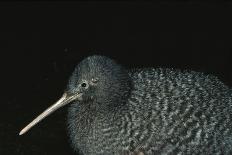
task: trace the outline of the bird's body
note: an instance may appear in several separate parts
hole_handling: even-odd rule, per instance
[[[130,95],[128,97],[125,104],[112,110],[96,111],[89,115],[89,111],[94,111],[85,106],[82,107],[78,104],[73,104],[69,109],[69,127],[70,137],[75,149],[79,149],[84,154],[131,154],[141,152],[145,154],[207,154],[228,154],[232,153],[232,99],[231,90],[215,77],[192,71],[184,71],[169,69],[140,69],[127,72],[132,83]]]
[[[65,95],[54,105],[39,116],[19,134],[22,134],[39,121],[53,111],[69,102],[73,103],[69,106],[68,119],[68,131],[71,142],[74,149],[84,155],[137,155],[196,154],[232,154],[232,90],[221,82],[217,77],[192,71],[183,71],[171,69],[154,68],[127,70],[113,60],[103,56],[90,56],[78,64],[69,81]]]

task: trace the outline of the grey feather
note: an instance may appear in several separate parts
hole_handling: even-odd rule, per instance
[[[183,71],[174,69],[154,68],[147,68],[127,70],[113,60],[103,56],[90,56],[82,61],[76,68],[70,79],[67,90],[75,94],[75,86],[83,80],[89,81],[93,78],[98,78],[99,80],[97,84],[85,92],[85,96],[82,102],[74,101],[69,108],[68,119],[68,126],[70,138],[73,148],[83,154],[92,155],[99,154],[132,154],[136,152],[140,152],[146,155],[155,154],[232,154],[232,93],[231,89],[221,82],[217,77],[193,71]]]

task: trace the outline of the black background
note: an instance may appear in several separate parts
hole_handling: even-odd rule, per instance
[[[14,2],[8,3],[0,3],[0,44],[1,74],[0,129],[0,154],[7,155],[21,154],[25,155],[34,154],[46,155],[54,154],[59,155],[72,154],[72,150],[69,145],[65,125],[67,108],[58,111],[40,123],[23,136],[18,136],[18,132],[37,115],[59,98],[62,94],[68,79],[76,64],[85,57],[94,54],[100,54],[108,56],[127,67],[168,67],[194,70],[216,75],[228,85],[232,87],[232,26],[231,22],[232,12],[232,5],[228,3],[168,2],[159,2],[155,3],[147,2],[80,2],[76,3],[72,2],[67,3],[61,2],[34,2],[30,3]]]

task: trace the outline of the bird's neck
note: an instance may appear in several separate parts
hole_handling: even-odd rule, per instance
[[[126,109],[127,105],[126,103],[123,105],[112,106],[112,105],[107,106],[107,104],[103,104],[106,106],[99,106],[104,103],[92,103],[95,101],[89,101],[88,103],[76,104],[71,105],[71,106],[69,109],[69,116],[70,116],[75,119],[73,119],[74,124],[78,124],[80,125],[76,128],[81,128],[84,126],[87,128],[91,128],[91,126],[95,125],[96,122],[101,122],[103,123],[109,121],[113,121],[113,119],[116,119],[118,114],[125,109]]]
[[[120,112],[122,108],[126,108],[127,104],[128,103],[124,100],[120,100],[116,99],[114,101],[104,100],[106,101],[101,100],[101,102],[95,100],[91,101],[89,101],[88,106],[85,106],[80,109],[82,112],[86,112],[87,110],[86,116],[87,114],[89,119],[90,118],[92,117],[96,119],[103,119],[108,118],[115,115],[119,110]]]

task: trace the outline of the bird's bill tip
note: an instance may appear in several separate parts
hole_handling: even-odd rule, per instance
[[[19,135],[23,135],[26,131],[23,129],[19,132]]]

